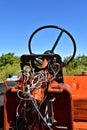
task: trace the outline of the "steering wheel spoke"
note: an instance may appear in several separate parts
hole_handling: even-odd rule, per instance
[[[51,50],[52,54],[53,53],[61,37],[63,33],[63,31],[61,31],[56,40]]]

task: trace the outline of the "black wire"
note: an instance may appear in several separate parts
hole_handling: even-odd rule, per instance
[[[47,123],[44,119],[42,115],[36,105],[34,101],[32,101],[33,104],[37,112],[43,121],[49,129],[49,130],[53,130],[52,129]]]

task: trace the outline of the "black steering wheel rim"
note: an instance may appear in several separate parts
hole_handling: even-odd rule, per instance
[[[48,25],[40,27],[33,32],[30,37],[28,43],[28,47],[30,54],[34,54],[31,49],[31,42],[35,34],[40,31],[44,29],[51,28],[57,29],[61,31],[59,38],[61,38],[63,32],[67,34],[71,40],[73,44],[73,53],[71,57],[67,63],[64,65],[67,65],[72,61],[75,56],[76,52],[76,44],[74,39],[72,35],[66,30],[65,29],[58,26],[52,25]],[[48,51],[52,52],[54,51],[50,50]],[[56,44],[55,47],[57,44],[56,42]]]

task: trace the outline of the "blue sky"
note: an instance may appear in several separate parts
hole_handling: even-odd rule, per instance
[[[14,55],[20,56],[23,54],[28,54],[28,41],[31,34],[35,29],[44,25],[54,25],[59,26],[66,29],[67,30],[72,34],[76,42],[77,47],[77,51],[76,55],[87,55],[87,0],[0,0],[0,56],[3,54],[10,52],[14,52],[16,54]],[[60,52],[61,52],[63,57],[65,57],[69,55],[68,51],[70,50],[71,44],[69,45],[66,44],[68,43],[63,43],[64,51],[61,47],[61,42],[58,48],[59,50],[58,54]],[[39,38],[39,39],[34,42],[36,42],[36,47],[39,47],[39,45],[36,41],[40,40],[41,46],[42,47],[38,48],[38,53],[40,53],[42,49],[46,47],[47,45],[47,43]],[[48,37],[45,37],[45,39],[50,40],[52,38],[52,34],[51,37],[48,39]],[[54,32],[53,35],[55,34]]]

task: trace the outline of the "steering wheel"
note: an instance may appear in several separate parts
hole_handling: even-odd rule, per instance
[[[44,29],[51,28],[53,28],[59,30],[60,32],[56,40],[51,49],[52,50],[48,50],[44,52],[46,53],[44,54],[51,53],[49,54],[54,53],[55,48],[57,47],[58,43],[61,38],[64,32],[67,36],[68,34],[68,36],[71,40],[73,45],[73,53],[69,60],[68,59],[67,63],[64,64],[67,65],[72,61],[75,56],[76,52],[76,44],[74,39],[72,35],[66,30],[58,26],[52,25],[45,25],[47,26],[43,26],[37,29],[31,34],[30,39],[29,37],[28,47],[30,54],[34,54],[31,49],[31,44],[32,40],[36,33]]]

